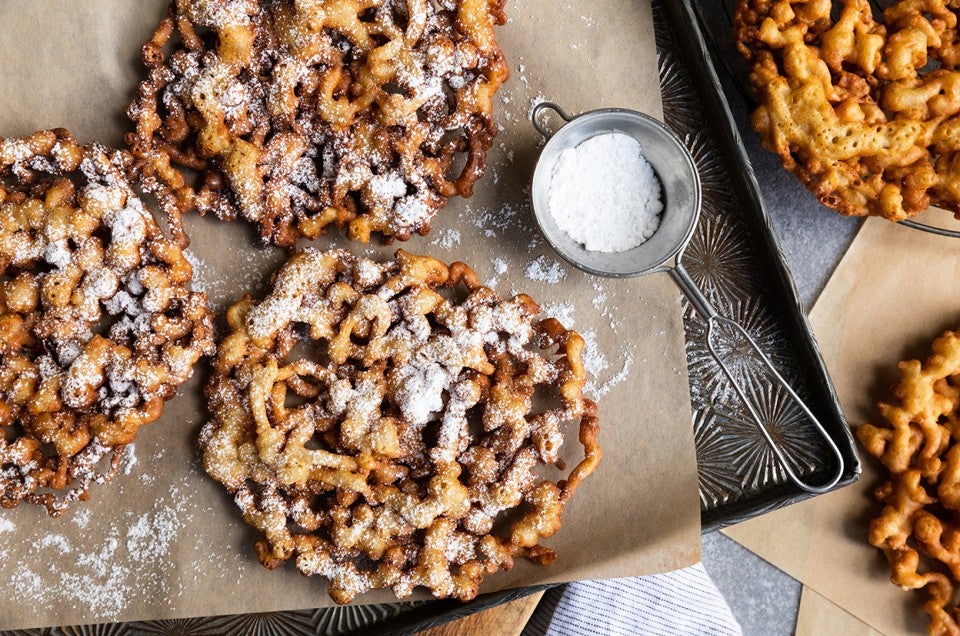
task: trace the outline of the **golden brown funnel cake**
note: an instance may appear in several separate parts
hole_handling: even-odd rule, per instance
[[[931,355],[924,364],[917,360],[900,362],[901,380],[892,388],[892,401],[879,404],[880,413],[886,421],[878,425],[865,424],[857,428],[856,435],[868,452],[879,459],[889,473],[889,480],[876,490],[875,496],[884,506],[881,514],[870,523],[869,542],[882,550],[891,566],[891,582],[905,589],[924,589],[928,596],[923,608],[931,617],[930,634],[960,634],[960,610],[955,603],[954,590],[960,578],[960,443],[960,332],[947,332],[933,342]]]
[[[176,242],[167,238],[125,180],[128,157],[98,145],[80,146],[66,130],[53,130],[18,139],[0,139],[0,427],[0,506],[11,508],[24,501],[45,506],[51,515],[59,515],[70,500],[87,499],[90,483],[107,481],[116,472],[123,447],[133,441],[139,427],[158,419],[165,403],[190,376],[199,357],[213,352],[212,325],[204,294],[188,291],[192,271]]]
[[[246,521],[261,533],[255,547],[262,565],[274,569],[292,558],[300,572],[328,577],[330,597],[341,604],[372,588],[389,588],[402,598],[421,585],[437,596],[472,600],[484,575],[510,568],[518,555],[547,565],[556,555],[539,542],[559,530],[565,506],[579,484],[601,462],[595,404],[581,395],[587,377],[581,359],[584,340],[554,319],[536,320],[540,308],[525,294],[506,301],[481,283],[463,262],[447,266],[437,260],[397,251],[395,262],[377,263],[342,252],[308,249],[298,253],[274,275],[272,292],[258,304],[247,297],[228,311],[229,335],[221,342],[207,393],[213,418],[202,430],[200,442],[205,470],[232,493]],[[566,433],[577,435],[585,455],[565,478],[558,456]]]
[[[474,182],[481,176],[496,128],[492,115],[492,97],[510,73],[494,36],[494,25],[506,22],[501,0],[176,0],[142,53],[149,72],[128,112],[137,129],[126,138],[143,174],[145,187],[156,195],[185,243],[179,216],[193,208],[228,220],[240,216],[256,224],[264,242],[292,247],[299,237],[316,238],[330,225],[348,226],[350,236],[366,242],[373,231],[400,240],[429,232],[431,221],[450,196],[471,196]],[[200,173],[193,186],[184,175],[185,168]]]
[[[739,0],[735,15],[736,37],[741,51],[752,63],[750,78],[760,105],[751,117],[754,128],[760,133],[764,146],[778,154],[783,162],[824,204],[847,216],[877,215],[897,222],[936,204],[960,216],[960,34],[957,23],[958,3],[944,0],[905,0],[893,3],[876,18],[870,0]]]

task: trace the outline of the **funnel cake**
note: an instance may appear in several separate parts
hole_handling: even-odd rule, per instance
[[[247,297],[228,310],[229,335],[220,345],[207,395],[213,418],[203,429],[199,441],[205,470],[231,492],[246,521],[261,533],[255,548],[262,565],[273,569],[292,559],[301,573],[329,578],[329,595],[341,604],[372,588],[391,588],[401,599],[421,585],[440,598],[473,599],[484,576],[510,567],[519,555],[545,565],[555,560],[554,552],[539,542],[559,530],[564,509],[579,484],[600,462],[596,405],[581,394],[586,378],[581,358],[584,340],[554,319],[535,321],[540,308],[525,294],[506,301],[482,284],[463,262],[447,266],[437,260],[397,251],[395,262],[377,263],[339,251],[305,249],[275,273],[272,292],[258,304]],[[583,446],[584,456],[564,479],[559,454],[569,427]]]
[[[165,236],[124,178],[129,158],[98,145],[80,146],[65,130],[53,130],[18,139],[0,139],[0,421],[5,435],[0,439],[0,505],[9,509],[24,501],[45,506],[50,515],[58,516],[70,501],[88,499],[88,486],[109,480],[117,470],[123,447],[133,441],[138,428],[159,418],[164,404],[189,377],[198,358],[213,351],[212,324],[205,295],[188,291],[191,269],[177,244]]]
[[[890,4],[877,20],[870,0],[739,0],[735,14],[736,37],[741,52],[753,63],[750,77],[759,105],[751,119],[765,146],[779,155],[784,166],[795,174],[824,204],[847,216],[877,215],[898,222],[936,204],[960,216],[960,34],[957,27],[957,3],[944,0],[904,0]]]
[[[178,219],[191,208],[229,220],[240,216],[256,224],[264,242],[293,247],[299,237],[316,238],[330,225],[348,226],[350,236],[366,242],[373,231],[401,240],[430,231],[430,222],[451,196],[471,196],[474,182],[481,176],[496,128],[492,115],[492,97],[510,73],[494,36],[494,25],[504,23],[503,0],[323,0],[176,0],[142,53],[149,74],[127,112],[137,129],[126,138],[143,174],[145,187],[157,197],[185,243]],[[200,174],[192,186],[184,176],[185,168]]]
[[[893,400],[879,405],[880,413],[886,421],[878,425],[865,424],[857,428],[856,434],[866,450],[880,461],[889,473],[889,480],[877,489],[875,496],[884,506],[880,515],[871,522],[869,536],[870,545],[882,549],[890,565],[892,582],[905,589],[924,590],[928,596],[923,608],[931,616],[930,634],[960,634],[960,608],[956,605],[954,592],[960,577],[960,423],[960,332],[948,332],[933,342],[931,355],[924,364],[917,360],[900,362],[901,380],[892,390]]]

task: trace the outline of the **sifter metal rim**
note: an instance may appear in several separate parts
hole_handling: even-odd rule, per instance
[[[567,262],[581,270],[594,275],[617,278],[632,277],[673,268],[694,233],[701,206],[701,192],[699,175],[692,157],[678,137],[663,123],[640,112],[619,108],[597,109],[570,118],[555,104],[545,102],[535,107],[532,116],[535,126],[546,139],[533,173],[530,196],[533,214],[541,234],[550,246]],[[558,227],[549,212],[546,199],[553,167],[560,152],[595,136],[610,132],[621,132],[631,136],[639,142],[661,185],[661,194],[664,204],[660,227],[646,242],[630,250],[616,253],[588,251]],[[537,120],[548,109],[555,111],[567,122],[550,136]]]

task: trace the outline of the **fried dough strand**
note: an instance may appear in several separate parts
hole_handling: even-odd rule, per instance
[[[293,247],[299,237],[315,238],[332,225],[348,227],[349,236],[366,242],[374,232],[399,240],[430,232],[430,222],[451,196],[469,197],[485,166],[486,155],[497,129],[492,113],[492,98],[510,74],[494,35],[494,26],[506,22],[502,0],[176,0],[142,53],[149,74],[127,112],[137,129],[126,137],[148,189],[171,218],[183,244],[187,241],[178,219],[191,208],[229,220],[240,216],[256,224],[264,242]],[[183,170],[200,173],[193,186]]]
[[[484,576],[510,567],[519,555],[545,565],[557,556],[539,543],[559,530],[565,506],[578,486],[601,462],[596,404],[581,395],[587,377],[582,361],[583,339],[553,319],[534,322],[540,308],[525,294],[504,301],[461,262],[448,266],[434,259],[398,251],[393,262],[378,263],[338,250],[323,252],[310,248],[296,254],[274,277],[272,292],[259,304],[246,297],[228,311],[229,335],[221,342],[207,393],[212,415],[199,440],[205,470],[234,496],[246,522],[261,532],[255,547],[262,565],[273,569],[292,559],[301,573],[329,578],[328,594],[338,603],[347,603],[371,588],[391,588],[401,599],[421,585],[440,598],[474,599]],[[585,454],[566,477],[555,481],[541,475],[565,469],[559,455],[567,427],[574,429]]]
[[[20,138],[0,139],[0,422],[0,505],[10,509],[23,501],[44,506],[52,517],[61,514],[69,502],[87,499],[89,485],[109,480],[117,470],[121,451],[135,439],[138,428],[159,418],[164,404],[189,377],[199,357],[213,353],[212,322],[205,295],[187,289],[193,273],[176,242],[166,238],[125,179],[129,157],[98,145],[81,146],[66,130],[58,129]]]
[[[876,490],[875,497],[884,505],[880,515],[870,523],[869,542],[883,551],[890,565],[892,582],[905,589],[925,590],[928,598],[923,608],[931,617],[929,632],[934,635],[960,635],[960,608],[955,604],[954,594],[960,575],[960,443],[960,335],[959,331],[945,333],[933,342],[931,356],[923,363],[915,359],[899,363],[902,378],[892,389],[893,400],[879,404],[879,410],[885,421],[878,425],[864,424],[857,428],[856,435],[866,450],[880,461],[890,474],[890,479]]]
[[[735,13],[735,30],[739,49],[752,64],[750,79],[759,103],[751,119],[765,147],[779,154],[784,167],[793,172],[824,204],[847,216],[878,216],[896,221],[911,217],[935,204],[960,216],[960,47],[957,25],[958,2],[943,0],[901,0],[884,9],[882,21],[875,18],[870,0],[739,0]]]

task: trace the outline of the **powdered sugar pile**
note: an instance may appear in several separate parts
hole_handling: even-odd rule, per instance
[[[659,226],[662,209],[661,187],[651,165],[643,155],[641,146],[632,136],[615,132],[598,135],[560,153],[552,170],[548,196],[548,210],[560,228],[589,251],[622,252],[636,247],[650,238]]]

